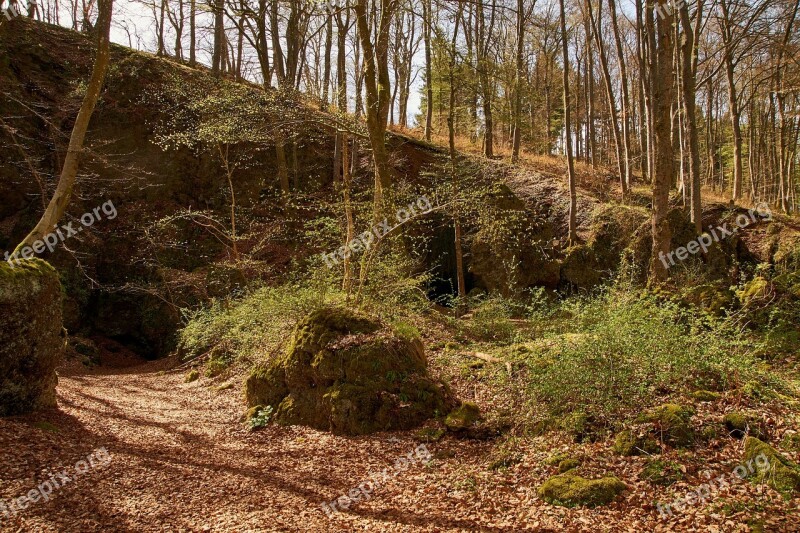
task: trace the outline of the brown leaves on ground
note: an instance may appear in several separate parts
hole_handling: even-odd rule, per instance
[[[70,466],[98,447],[106,447],[112,456],[110,465],[93,470],[53,494],[49,502],[39,502],[0,523],[0,531],[471,531],[750,531],[750,525],[762,524],[765,531],[796,531],[798,499],[786,502],[769,489],[733,479],[732,471],[741,456],[740,441],[723,438],[691,453],[670,451],[663,459],[683,464],[685,477],[670,487],[657,487],[638,478],[647,457],[619,458],[611,454],[609,443],[572,444],[556,433],[541,437],[483,442],[446,439],[426,445],[434,458],[426,465],[416,464],[394,475],[393,464],[419,445],[410,431],[354,438],[339,437],[306,428],[273,426],[251,433],[238,421],[243,405],[237,387],[217,392],[206,378],[185,385],[182,372],[164,371],[165,360],[136,367],[75,372],[60,378],[58,410],[0,420],[0,499],[7,501],[25,494],[48,477],[47,471]],[[536,488],[556,470],[544,460],[560,449],[583,460],[580,476],[616,475],[632,488],[610,506],[593,509],[554,507],[536,497]],[[732,485],[716,494],[710,503],[691,506],[667,520],[661,520],[653,502],[667,502],[706,481],[705,473],[727,475]],[[329,518],[320,507],[388,468],[392,478],[365,499]],[[488,468],[500,450],[511,450],[518,459],[501,468]]]

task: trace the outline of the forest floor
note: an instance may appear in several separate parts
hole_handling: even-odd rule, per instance
[[[668,519],[660,518],[653,501],[666,501],[666,493],[636,479],[637,464],[611,456],[603,443],[575,445],[553,436],[525,439],[514,448],[520,452],[518,463],[497,470],[486,466],[497,443],[451,438],[425,445],[432,459],[414,462],[406,469],[396,469],[396,459],[414,455],[420,446],[413,432],[382,433],[363,437],[341,437],[303,427],[270,426],[252,433],[238,421],[243,409],[238,376],[229,388],[211,386],[207,378],[185,384],[183,371],[172,369],[173,360],[144,362],[117,356],[117,362],[90,370],[77,365],[61,370],[58,408],[31,415],[0,419],[0,502],[11,502],[63,470],[72,478],[48,495],[49,501],[32,502],[9,518],[0,512],[0,531],[583,531],[748,531],[755,516],[764,531],[796,531],[796,503],[787,502],[750,483],[734,480],[706,504],[692,506]],[[593,509],[570,509],[548,505],[536,496],[536,487],[554,471],[542,462],[556,450],[568,448],[584,457],[590,476],[612,471],[632,489],[610,506]],[[321,506],[385,470],[389,474],[370,496],[329,517]],[[714,471],[728,475],[741,453],[739,440],[696,459],[701,464],[715,462]],[[106,448],[111,460],[75,476],[76,464],[99,448]],[[721,504],[737,500],[756,503],[732,506],[733,512],[721,512]],[[687,487],[703,482],[686,479]]]

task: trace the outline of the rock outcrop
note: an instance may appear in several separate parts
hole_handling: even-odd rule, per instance
[[[62,290],[57,272],[47,263],[37,258],[13,264],[0,261],[0,355],[0,416],[22,414],[39,408],[55,406],[56,402],[55,388],[57,383],[55,368],[63,356],[65,344],[62,334]]]

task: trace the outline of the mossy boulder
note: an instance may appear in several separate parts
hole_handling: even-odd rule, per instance
[[[623,430],[617,434],[614,444],[612,448],[615,453],[621,456],[634,456],[646,454],[655,454],[660,452],[660,448],[656,440],[649,436],[639,436],[628,430]]]
[[[800,490],[800,467],[779,453],[768,444],[754,437],[747,437],[745,444],[744,462],[754,481],[761,483],[765,482],[775,490],[787,496]]]
[[[682,466],[677,463],[658,459],[654,459],[647,462],[639,475],[640,479],[647,481],[655,485],[664,486],[668,486],[684,478]]]
[[[737,439],[741,439],[748,435],[761,439],[766,439],[766,433],[761,427],[761,425],[757,418],[738,412],[730,412],[723,416],[723,423],[729,435]]]
[[[471,402],[464,402],[448,414],[445,420],[446,427],[451,431],[461,431],[467,429],[481,418],[480,410],[477,405]]]
[[[579,506],[593,507],[610,503],[622,492],[627,489],[626,485],[616,477],[612,476],[596,479],[587,479],[568,472],[554,476],[545,481],[538,489],[539,496],[549,503],[568,507]]]
[[[647,412],[639,418],[639,421],[653,424],[655,436],[665,443],[677,447],[687,447],[692,445],[695,436],[691,424],[691,420],[694,414],[694,410],[690,407],[676,404],[665,404]]]
[[[55,406],[57,378],[55,369],[64,356],[65,342],[62,336],[62,288],[56,272],[47,262],[33,258],[14,265],[0,261],[0,322],[0,416],[22,414],[36,409]]]
[[[567,458],[558,463],[558,473],[564,473],[577,468],[581,465],[581,461],[577,459],[573,458]]]
[[[387,430],[410,429],[433,417],[443,415],[453,409],[455,403],[448,386],[429,377],[423,346],[419,338],[396,332],[393,328],[374,318],[341,307],[325,307],[311,313],[297,324],[284,356],[272,363],[255,367],[246,383],[246,397],[249,406],[264,405],[275,409],[273,420],[281,425],[304,425],[339,434],[355,435]]]
[[[697,391],[693,391],[690,395],[694,400],[702,402],[712,402],[717,400],[721,398],[721,394],[716,392],[705,390],[699,390]]]

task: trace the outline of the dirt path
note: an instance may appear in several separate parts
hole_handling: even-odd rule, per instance
[[[219,393],[199,382],[183,384],[183,373],[162,372],[158,363],[111,373],[61,376],[59,386],[59,410],[32,416],[0,420],[1,499],[9,502],[50,479],[50,471],[74,471],[74,464],[103,446],[112,457],[106,466],[100,464],[53,491],[48,501],[32,502],[12,518],[0,516],[0,530],[49,531],[322,531],[359,529],[380,530],[473,528],[476,523],[455,521],[419,508],[418,501],[404,501],[396,486],[413,483],[423,470],[421,463],[401,473],[366,502],[359,503],[357,514],[346,512],[329,519],[319,506],[363,482],[369,473],[382,470],[418,446],[417,442],[388,435],[355,439],[336,437],[304,428],[269,428],[252,434],[237,421],[242,409],[236,387]]]
[[[0,502],[8,503],[52,478],[53,473],[63,470],[73,479],[48,494],[48,501],[31,502],[12,516],[4,515],[0,504],[0,531],[56,531],[63,532],[130,531],[515,531],[612,531],[629,530],[672,531],[676,525],[659,521],[651,506],[652,494],[631,495],[625,500],[597,510],[567,509],[548,506],[535,496],[535,488],[547,472],[540,467],[544,455],[531,451],[520,464],[507,470],[489,470],[486,465],[492,444],[451,439],[428,445],[433,458],[426,466],[420,461],[401,471],[392,466],[420,446],[409,432],[347,439],[300,427],[269,427],[255,433],[247,431],[237,420],[243,408],[237,377],[233,388],[217,392],[206,379],[186,385],[183,372],[162,371],[164,362],[110,371],[61,375],[59,387],[59,408],[33,415],[0,419]],[[365,500],[329,517],[320,506],[338,497],[386,468],[390,477]],[[79,476],[74,474],[76,463],[103,447],[111,457],[106,464],[98,463]],[[718,531],[740,531],[740,524],[722,519]],[[690,530],[695,516],[677,517]]]

